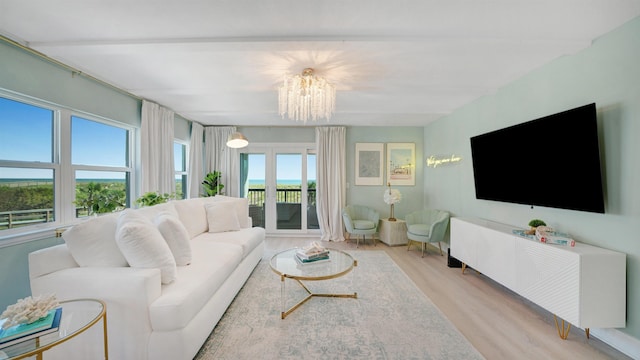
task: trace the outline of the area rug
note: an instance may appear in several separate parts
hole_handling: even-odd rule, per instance
[[[261,261],[196,356],[196,360],[279,359],[484,359],[481,355],[420,290],[384,251],[348,251],[359,263],[352,273],[337,279],[304,283],[313,291],[338,293],[357,292],[357,299],[313,297],[286,317],[281,320],[281,289],[280,278],[271,270],[267,258]],[[296,282],[287,279],[285,291],[288,306],[293,305],[306,294]]]

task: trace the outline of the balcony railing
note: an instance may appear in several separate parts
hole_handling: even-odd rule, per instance
[[[276,203],[301,203],[302,193],[301,189],[277,189],[276,194]],[[265,201],[265,189],[249,189],[247,197],[249,201],[249,205],[257,205],[262,206]],[[307,189],[307,204],[315,204],[316,198],[316,189]]]
[[[53,209],[37,209],[0,212],[0,230],[7,229],[39,223],[44,223],[54,221]],[[276,194],[276,203],[301,203],[302,192],[301,189],[277,189]],[[265,189],[249,189],[248,194],[250,213],[252,208],[258,207],[262,208],[264,204],[265,194]],[[308,204],[315,204],[316,197],[316,193],[315,189],[308,189],[308,199],[307,200]],[[76,216],[86,215],[86,210],[82,208],[76,208]],[[261,221],[255,218],[254,223],[257,221],[259,225]]]

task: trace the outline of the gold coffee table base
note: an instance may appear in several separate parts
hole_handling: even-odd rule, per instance
[[[298,279],[294,279],[308,294],[306,297],[286,311],[281,312],[281,319],[284,319],[291,313],[303,304],[313,297],[324,297],[345,298],[352,298],[357,299],[357,291],[352,294],[339,294],[319,293],[315,293],[311,292],[309,288]],[[285,276],[281,276],[281,281],[284,282],[286,278]]]

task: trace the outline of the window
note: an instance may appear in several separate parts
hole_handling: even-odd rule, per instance
[[[57,167],[54,161],[54,130],[56,122],[56,114],[53,110],[14,100],[0,97],[0,172],[0,231],[19,228],[56,221],[56,213],[54,199],[55,190],[54,181]]]
[[[71,150],[75,184],[75,216],[80,217],[123,210],[129,203],[129,180],[131,170],[128,166],[129,162],[129,131],[126,129],[87,119],[76,116],[71,116]]]
[[[175,172],[176,194],[176,198],[180,199],[184,199],[187,194],[187,184],[188,186],[187,176],[188,172],[187,167],[187,145],[179,142],[174,142],[174,168]]]
[[[96,213],[117,211],[129,206],[133,173],[131,153],[134,129],[108,120],[73,112],[68,109],[38,101],[0,92],[0,194],[0,238],[23,234],[27,232],[48,230],[52,227],[72,223],[75,219]]]

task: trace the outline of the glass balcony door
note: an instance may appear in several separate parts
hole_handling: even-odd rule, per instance
[[[315,172],[315,151],[309,148],[314,145],[280,146],[271,146],[263,147],[254,145],[244,149],[241,155],[241,194],[249,199],[250,213],[254,226],[263,226],[270,233],[290,233],[294,234],[317,233],[319,228],[315,208],[315,187],[316,181]]]

